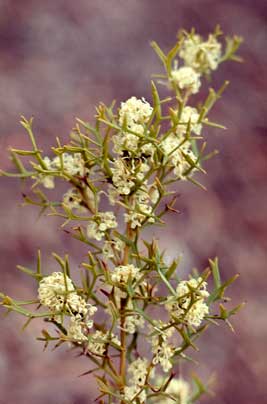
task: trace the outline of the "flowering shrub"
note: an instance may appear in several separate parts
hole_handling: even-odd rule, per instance
[[[41,206],[42,213],[47,211],[64,219],[63,226],[69,226],[69,234],[88,248],[87,260],[82,263],[81,283],[73,281],[67,255],[63,258],[54,253],[59,270],[50,274],[42,272],[40,252],[36,271],[19,266],[21,270],[37,280],[38,290],[34,300],[21,302],[1,293],[1,305],[10,312],[14,310],[27,318],[26,325],[35,318],[43,318],[52,324],[51,330],[43,329],[40,339],[46,345],[56,343],[56,347],[64,343],[71,344],[96,365],[89,373],[95,373],[100,394],[97,400],[101,403],[142,403],[189,404],[197,401],[208,389],[195,375],[190,383],[185,381],[177,371],[177,365],[189,358],[186,352],[190,347],[195,348],[195,341],[208,326],[221,320],[230,325],[229,318],[241,307],[225,308],[225,290],[235,280],[236,276],[225,282],[221,281],[217,258],[209,261],[209,267],[199,274],[196,270],[188,279],[180,279],[178,259],[168,265],[155,240],[143,240],[142,233],[145,227],[163,225],[164,215],[174,211],[175,195],[170,189],[170,184],[185,181],[201,186],[195,175],[206,173],[202,164],[216,152],[206,153],[205,131],[211,127],[224,127],[209,120],[208,114],[227,86],[227,81],[217,92],[211,88],[206,99],[196,105],[193,96],[200,91],[205,79],[226,60],[240,60],[235,54],[241,41],[239,37],[226,37],[224,47],[220,40],[221,30],[217,29],[205,39],[193,31],[179,33],[175,45],[166,55],[154,41],[152,45],[163,65],[165,73],[155,75],[158,84],[164,85],[170,92],[170,97],[161,99],[156,84],[152,81],[152,103],[134,96],[121,103],[120,107],[99,105],[94,126],[78,119],[68,144],[62,146],[57,139],[57,146],[51,149],[53,156],[45,156],[37,146],[33,132],[33,120],[22,117],[21,123],[28,133],[32,144],[32,150],[11,149],[11,157],[16,168],[15,174],[2,171],[2,175],[33,180],[32,195],[23,196],[26,203]],[[56,187],[58,180],[68,184],[68,190],[55,201],[51,201],[49,190]],[[153,314],[152,308],[157,308],[157,319]],[[210,274],[213,279],[208,285]]]

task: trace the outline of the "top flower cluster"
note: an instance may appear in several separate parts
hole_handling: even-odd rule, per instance
[[[187,90],[194,94],[198,92],[201,84],[200,78],[202,74],[208,74],[212,70],[216,70],[220,62],[222,55],[222,46],[220,42],[218,42],[216,35],[210,34],[207,40],[205,42],[200,35],[194,34],[190,34],[184,41],[179,53],[180,58],[184,61],[184,65],[178,68],[178,63],[176,62],[174,70],[172,70],[171,75],[173,82],[176,83],[181,90]]]

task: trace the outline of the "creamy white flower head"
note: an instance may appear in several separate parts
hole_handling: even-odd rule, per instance
[[[153,223],[155,222],[155,218],[151,216],[152,212],[152,207],[144,203],[138,203],[137,208],[136,206],[137,211],[133,211],[124,214],[124,218],[126,223],[130,223],[131,228],[134,229],[138,227],[142,226],[143,221],[148,217],[148,221],[149,223]]]
[[[127,195],[131,192],[132,187],[135,185],[134,178],[133,174],[132,173],[126,165],[123,159],[116,159],[114,162],[114,166],[111,170],[113,175],[112,176],[112,180],[114,185],[117,189],[118,194]]]
[[[171,359],[173,356],[175,351],[173,345],[169,343],[168,339],[171,337],[174,331],[172,327],[165,328],[169,325],[165,324],[161,321],[154,321],[154,324],[157,329],[161,329],[161,331],[154,335],[150,339],[152,352],[154,355],[152,362],[155,365],[160,364],[164,372],[168,372],[172,368],[173,364],[172,365]],[[152,328],[152,332],[156,332],[154,328]]]
[[[209,292],[206,290],[207,284],[200,277],[197,279],[192,279],[188,281],[183,281],[179,282],[176,290],[177,294],[177,298],[175,300],[172,296],[167,302],[165,306],[169,313],[176,318],[181,318],[185,322],[190,325],[195,327],[199,327],[204,318],[209,312],[209,306],[205,303],[205,299],[209,296]],[[193,291],[190,290],[190,287],[196,289]]]
[[[194,165],[197,161],[197,157],[196,157],[191,149],[191,144],[188,140],[181,144],[181,138],[174,134],[170,134],[161,144],[162,149],[167,158],[171,163],[174,167],[174,174],[179,178],[183,180],[187,178],[186,174],[190,171],[191,173],[196,170]]]
[[[141,390],[143,389],[137,386],[133,385],[131,386],[125,386],[124,391],[124,399],[130,401],[135,404],[138,402],[145,403],[146,398],[146,394],[145,390]],[[136,400],[138,399],[139,401]]]
[[[64,275],[62,272],[54,272],[50,275],[45,277],[40,281],[38,291],[39,298],[40,302],[43,306],[47,306],[50,310],[55,311],[61,311],[68,300],[71,293],[75,291],[74,285],[69,277]]]
[[[88,319],[88,317],[93,316],[97,309],[96,307],[88,303],[80,296],[76,292],[73,283],[69,277],[60,272],[55,272],[48,276],[43,278],[40,282],[38,292],[40,302],[43,306],[47,306],[52,312],[58,313],[62,313],[63,311],[68,314],[78,322],[83,321],[87,328],[91,328],[93,324],[92,320]],[[73,328],[76,325],[72,324]]]
[[[94,334],[90,335],[88,343],[88,350],[92,353],[98,355],[104,355],[105,352],[107,348],[107,344],[111,342],[115,344],[116,345],[120,346],[121,344],[120,340],[113,334],[110,335],[108,332],[105,333],[99,330],[96,330]]]
[[[138,156],[143,155],[148,156],[152,156],[155,151],[155,146],[150,142],[144,141],[144,137],[138,135],[144,135],[144,126],[136,124],[132,124],[130,129],[133,133],[123,132],[113,136],[112,139],[114,146],[113,151],[118,154],[123,155],[126,150],[130,154],[134,153],[134,155]],[[137,135],[133,134],[136,133]]]
[[[83,176],[89,172],[84,165],[84,161],[80,153],[68,154],[70,153],[64,153],[60,156],[56,156],[51,160],[49,157],[45,156],[43,160],[45,164],[48,171],[58,171],[62,169],[68,174],[72,176],[77,176],[75,175]],[[54,179],[53,175],[38,174],[38,176],[33,178],[37,178],[42,183],[45,188],[49,188],[51,189],[55,187]]]
[[[140,273],[140,269],[131,264],[127,264],[129,265],[122,265],[115,267],[111,275],[111,280],[116,283],[122,283],[126,284],[131,276],[131,280],[139,279],[141,275]]]
[[[83,325],[80,320],[75,317],[71,317],[67,333],[68,338],[78,343],[83,343],[81,342],[87,341],[87,337],[84,335],[83,330]]]
[[[51,168],[56,170],[61,168],[61,162],[63,163],[63,167],[64,169],[68,174],[73,176],[78,175],[82,176],[85,172],[84,161],[81,154],[79,153],[69,154],[64,152],[61,156],[57,156],[53,159],[51,164]]]
[[[161,404],[171,404],[175,403],[184,404],[189,404],[190,394],[190,385],[184,379],[180,378],[173,378],[168,385],[165,391],[165,393],[169,394],[177,400],[173,402],[173,399],[167,397],[156,399],[158,400],[154,403]],[[162,378],[159,378],[157,382],[159,385],[163,382]]]
[[[115,253],[120,254],[123,250],[125,246],[125,244],[122,240],[118,238],[114,238],[114,239],[109,241],[105,241],[103,247],[102,251],[105,258],[107,259],[111,259],[115,257]]]
[[[145,385],[146,378],[148,371],[148,360],[145,358],[138,358],[129,365],[128,370],[129,379],[130,379],[132,385],[141,386]]]
[[[200,79],[200,74],[193,69],[192,67],[188,66],[183,66],[178,69],[174,69],[171,73],[172,81],[176,83],[180,89],[189,89],[192,94],[196,94],[199,90],[201,84]]]
[[[125,320],[124,329],[127,333],[132,334],[134,334],[139,326],[140,329],[141,328],[143,328],[145,324],[144,318],[141,316],[137,314],[132,314],[134,315],[128,315]]]
[[[55,186],[54,177],[52,176],[43,176],[45,177],[40,177],[40,181],[45,188],[49,189],[53,189]]]
[[[82,201],[82,197],[80,193],[79,193],[77,189],[71,188],[63,195],[63,203],[67,208],[72,209],[77,209],[82,210],[83,208],[81,205]]]
[[[39,174],[31,178],[36,179],[46,188],[49,189],[53,189],[55,186],[54,176],[50,175]],[[46,170],[50,171],[51,169],[52,171],[52,162],[49,157],[45,156],[43,159],[43,161],[46,167]]]
[[[153,109],[150,105],[144,98],[138,99],[133,96],[125,102],[121,102],[121,107],[119,111],[119,124],[122,126],[126,120],[127,125],[131,127],[132,124],[143,124],[147,123],[153,111]]]
[[[171,359],[174,354],[174,350],[172,346],[167,343],[166,341],[162,341],[161,344],[156,345],[158,346],[153,346],[152,352],[154,353],[154,357],[152,362],[154,365],[159,364],[161,365],[164,372],[168,372],[173,366],[173,365],[170,359]]]
[[[87,227],[87,234],[89,238],[93,238],[99,241],[100,240],[104,237],[105,232],[111,229],[116,228],[118,224],[117,223],[116,218],[113,212],[112,211],[109,211],[105,212],[101,212],[96,215],[95,214],[94,221],[90,222],[88,226]]]
[[[138,227],[142,226],[143,222],[147,219],[148,223],[155,223],[155,218],[153,214],[153,208],[151,204],[155,203],[159,196],[157,189],[147,185],[147,181],[145,181],[140,189],[139,188],[133,197],[133,203],[131,209],[126,213],[124,213],[124,220],[126,223],[130,223],[131,228],[134,229]]]
[[[208,73],[212,70],[217,69],[221,56],[221,44],[217,40],[216,35],[210,34],[207,41],[203,41],[200,35],[194,34],[196,35],[191,35],[187,38],[186,38],[180,51],[179,56],[183,59],[186,66],[189,66],[201,73]]]
[[[185,135],[189,121],[190,121],[190,126],[191,132],[192,132],[197,135],[200,135],[201,133],[202,128],[202,124],[198,122],[199,120],[199,114],[196,108],[190,107],[191,106],[187,106],[183,108],[182,113],[180,119],[180,121],[176,130],[177,135],[181,136]]]
[[[67,302],[69,310],[69,311],[78,318],[83,319],[87,316],[90,315],[90,316],[94,315],[97,310],[96,306],[94,306],[88,303],[80,296],[75,293],[71,293],[68,295]]]
[[[139,137],[131,133],[124,132],[113,136],[112,139],[114,146],[113,150],[114,152],[122,155],[125,152],[123,151],[136,152],[138,148],[139,138]],[[141,134],[145,131],[142,125],[132,125],[131,130],[137,133]]]
[[[153,145],[142,144],[142,138],[145,132],[145,124],[148,122],[153,110],[149,103],[143,98],[138,100],[136,97],[132,97],[125,102],[121,103],[121,107],[119,111],[119,125],[122,126],[126,125],[125,130],[119,133],[112,138],[114,145],[114,152],[122,155],[125,151],[130,154],[139,152],[139,154],[144,154],[152,155],[154,151]]]

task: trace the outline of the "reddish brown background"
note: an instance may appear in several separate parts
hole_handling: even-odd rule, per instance
[[[241,277],[232,290],[234,301],[247,300],[247,306],[234,321],[236,336],[228,328],[210,329],[200,342],[201,352],[198,357],[206,362],[195,370],[207,379],[213,373],[217,373],[217,398],[204,398],[203,404],[262,404],[267,402],[266,375],[266,342],[267,336],[266,303],[267,214],[266,203],[267,192],[266,85],[266,2],[262,0],[163,0],[75,0],[22,0],[0,0],[0,112],[1,168],[11,169],[6,150],[8,146],[27,147],[28,142],[18,122],[20,114],[35,116],[35,129],[40,144],[45,151],[57,135],[65,141],[77,115],[85,120],[93,117],[95,104],[101,100],[108,104],[115,98],[120,101],[133,95],[149,97],[149,81],[151,72],[159,72],[160,66],[149,45],[150,40],[156,40],[165,49],[173,44],[177,30],[182,27],[189,29],[194,26],[203,34],[208,33],[218,22],[226,33],[242,35],[245,40],[241,50],[246,64],[225,63],[214,76],[214,86],[218,87],[225,78],[230,79],[231,85],[212,113],[212,118],[227,124],[228,132],[210,130],[207,136],[210,148],[220,148],[221,154],[207,164],[208,174],[203,180],[209,191],[204,192],[188,183],[176,188],[180,194],[177,205],[182,214],[170,217],[168,229],[158,233],[162,246],[166,246],[169,256],[184,253],[184,271],[195,265],[202,269],[207,263],[208,257],[219,256],[225,277],[240,273]],[[12,315],[7,319],[1,319],[0,348],[0,404],[85,404],[94,402],[95,392],[91,379],[77,378],[78,374],[88,369],[86,360],[62,349],[43,353],[41,345],[33,338],[40,333],[41,323],[32,324],[23,334],[18,332],[22,322],[22,318]],[[54,266],[49,256],[53,250],[62,253],[70,249],[73,268],[78,265],[84,250],[59,231],[59,221],[44,218],[37,221],[37,210],[29,208],[18,208],[22,193],[18,181],[1,178],[0,249],[0,289],[20,298],[30,298],[35,291],[35,284],[14,269],[17,263],[32,266],[37,248],[42,247],[47,272],[53,270]]]

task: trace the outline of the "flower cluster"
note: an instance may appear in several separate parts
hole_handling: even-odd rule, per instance
[[[83,210],[82,203],[82,197],[78,190],[75,188],[71,188],[63,195],[63,199],[62,201],[64,206],[71,210],[74,209],[76,209]]]
[[[153,110],[152,106],[143,98],[138,100],[136,97],[132,97],[126,101],[121,103],[121,107],[119,111],[119,124],[124,130],[118,134],[113,137],[114,147],[114,152],[122,155],[126,152],[131,153],[138,153],[141,142],[140,141],[145,132],[145,126],[148,122],[152,114]],[[148,152],[146,147],[143,151],[141,146],[141,152]]]
[[[53,272],[50,276],[44,277],[40,282],[38,291],[40,303],[44,306],[48,307],[52,312],[58,312],[62,311],[65,305],[67,304],[70,294],[75,293],[75,289],[73,284],[71,280],[68,276],[64,276],[63,272]]]
[[[112,282],[119,284],[127,284],[127,282],[128,282],[130,278],[132,281],[137,280],[139,279],[141,275],[140,273],[140,269],[136,267],[132,264],[127,264],[129,265],[122,265],[115,267],[111,274],[111,278]]]
[[[144,162],[131,159],[131,160],[124,158],[117,158],[114,162],[112,169],[112,181],[115,188],[110,188],[110,193],[109,198],[112,205],[116,202],[118,195],[129,195],[137,180],[138,181],[142,181],[149,169],[149,165]]]
[[[182,378],[173,378],[169,383],[164,393],[166,393],[172,397],[174,398],[170,398],[166,397],[157,399],[158,400],[154,403],[161,404],[171,404],[175,403],[180,404],[189,404],[190,400],[190,385]],[[162,379],[160,377],[158,381],[158,382],[162,383]]]
[[[88,339],[84,332],[84,328],[83,324],[80,320],[75,317],[71,317],[70,320],[67,335],[70,340],[80,343],[86,341]]]
[[[182,67],[172,70],[171,75],[171,80],[178,85],[180,89],[185,90],[183,89],[187,89],[193,94],[197,94],[201,85],[200,77],[200,73],[196,71],[190,66],[182,66]]]
[[[88,171],[84,165],[84,161],[80,153],[68,154],[70,153],[64,153],[59,156],[57,156],[51,160],[49,157],[44,157],[43,161],[45,166],[47,173],[38,175],[39,180],[45,188],[49,188],[51,189],[55,187],[54,178],[53,172],[63,170],[67,175],[72,176],[84,176]],[[51,171],[51,173],[48,172]]]
[[[105,333],[99,330],[97,330],[91,335],[90,336],[88,341],[88,345],[87,347],[90,352],[91,353],[95,355],[103,355],[106,351],[108,343],[109,344],[115,344],[116,346],[120,346],[121,344],[120,340],[113,334],[111,332],[111,334],[107,332]]]
[[[206,41],[198,34],[192,33],[185,38],[184,38],[179,51],[179,56],[185,64],[179,68],[177,60],[175,61],[173,70],[171,71],[170,82],[177,86],[181,91],[185,91],[187,95],[198,93],[201,85],[201,74],[209,74],[211,70],[216,70],[222,58],[222,45],[217,39],[218,34],[210,34]]]
[[[48,307],[53,317],[58,318],[64,313],[71,317],[68,332],[69,337],[74,340],[85,340],[82,330],[84,326],[90,329],[93,325],[93,321],[89,317],[93,316],[97,309],[96,307],[86,302],[82,297],[78,295],[70,278],[61,272],[55,272],[50,275],[45,277],[40,281],[38,291],[39,298],[41,305]]]
[[[113,229],[117,227],[117,223],[116,218],[113,212],[111,211],[107,211],[105,212],[100,212],[93,217],[92,220],[87,227],[87,234],[89,238],[93,238],[99,241],[104,237],[106,231]]]
[[[172,317],[179,319],[187,324],[195,327],[199,326],[204,318],[209,312],[209,306],[205,303],[205,299],[209,296],[209,292],[206,289],[207,283],[201,278],[196,279],[192,279],[188,281],[181,281],[178,285],[176,290],[177,294],[176,298],[171,297],[167,302],[165,306],[169,312]]]
[[[105,241],[102,249],[103,255],[106,259],[110,259],[115,258],[116,254],[120,256],[125,246],[125,244],[122,240],[118,238],[114,238],[114,239]]]
[[[170,162],[173,167],[173,171],[177,178],[182,179],[186,179],[186,175],[190,172],[195,171],[195,166],[197,162],[197,157],[192,150],[191,142],[186,139],[185,135],[189,128],[191,132],[197,135],[200,135],[202,129],[202,125],[199,121],[199,114],[196,109],[189,106],[183,108],[180,119],[173,133],[169,134],[161,143],[161,147],[164,154],[166,160]]]
[[[216,70],[220,61],[222,53],[222,48],[221,43],[217,41],[217,36],[213,34],[209,34],[208,38],[205,42],[200,35],[196,34],[191,34],[185,39],[181,49],[178,55],[183,59],[186,66],[190,66],[198,72],[203,73],[208,73],[212,70]]]
[[[127,306],[127,315],[124,324],[124,330],[129,334],[134,334],[137,330],[138,328],[142,328],[145,326],[145,322],[144,318],[140,315],[136,313],[134,313],[134,308],[133,304],[131,300],[129,300]]]
[[[131,384],[124,387],[124,398],[132,402],[137,403],[136,399],[138,399],[138,402],[144,403],[146,399],[146,393],[143,388],[146,382],[147,375],[148,371],[148,362],[146,358],[142,359],[141,357],[134,361],[129,365],[128,370],[128,374]]]
[[[150,223],[155,223],[155,218],[153,214],[153,204],[157,202],[159,194],[156,189],[150,189],[152,188],[147,186],[145,182],[139,190],[135,194],[132,199],[132,205],[128,212],[124,214],[124,218],[126,223],[130,223],[131,228],[134,229],[142,226],[146,219]]]
[[[174,329],[167,324],[165,324],[160,321],[155,321],[154,323],[155,329],[153,328],[152,336],[150,341],[151,345],[152,352],[154,356],[152,362],[155,365],[160,364],[164,372],[168,372],[172,368],[173,364],[172,365],[171,359],[174,354],[174,346],[169,342],[169,338],[173,335]],[[157,331],[160,329],[160,332]]]

